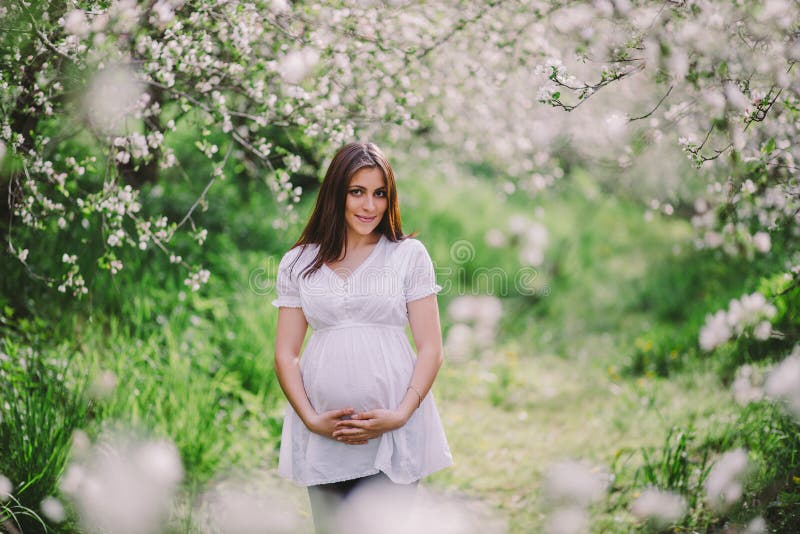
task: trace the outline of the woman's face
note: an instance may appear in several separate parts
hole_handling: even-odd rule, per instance
[[[363,235],[368,235],[372,233],[381,221],[388,207],[387,188],[382,172],[378,167],[359,169],[352,177],[347,192],[345,211],[345,220],[348,227],[348,232]]]

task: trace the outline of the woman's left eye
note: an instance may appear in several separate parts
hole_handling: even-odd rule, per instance
[[[364,193],[362,190],[358,189],[353,189],[355,190],[350,190],[349,193],[355,196],[360,196]],[[375,194],[376,197],[382,198],[386,198],[387,194],[386,191],[377,191]]]

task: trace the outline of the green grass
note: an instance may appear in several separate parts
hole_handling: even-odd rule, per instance
[[[0,385],[2,408],[0,422],[0,473],[9,479],[14,487],[10,502],[0,503],[0,524],[7,520],[13,522],[22,531],[35,531],[41,528],[43,521],[36,512],[42,499],[53,494],[66,465],[74,430],[85,426],[90,408],[83,399],[86,382],[78,371],[77,362],[66,345],[58,345],[51,351],[39,352],[5,336],[0,346],[4,358],[0,359]]]

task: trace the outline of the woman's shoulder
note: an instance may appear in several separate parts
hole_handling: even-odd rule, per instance
[[[404,250],[415,245],[410,241],[415,241],[415,239],[407,235],[399,238],[395,241],[387,237],[386,242],[389,248],[393,250]]]
[[[404,258],[412,257],[421,252],[426,250],[425,245],[418,238],[410,236],[404,236],[403,238],[397,241],[390,241],[390,245],[393,249],[395,255]]]
[[[292,266],[296,266],[302,268],[311,262],[316,256],[319,245],[311,243],[309,244],[297,245],[288,250],[281,258],[279,268],[286,268]]]

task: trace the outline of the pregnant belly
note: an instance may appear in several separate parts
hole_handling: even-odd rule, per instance
[[[397,396],[387,387],[381,387],[377,380],[367,381],[338,380],[333,376],[328,375],[321,379],[312,382],[306,386],[307,394],[316,411],[320,413],[325,411],[346,408],[352,408],[358,412],[379,408],[394,408],[390,399]]]
[[[317,412],[346,408],[362,411],[380,408],[395,409],[403,397],[413,371],[413,357],[401,349],[388,355],[377,342],[374,347],[361,347],[357,349],[342,349],[331,343],[327,343],[323,346],[309,346],[303,356],[303,382],[308,397]]]

